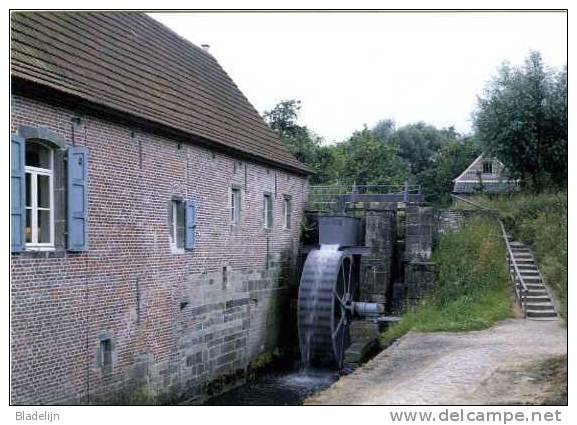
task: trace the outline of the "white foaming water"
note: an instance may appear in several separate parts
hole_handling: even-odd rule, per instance
[[[300,387],[313,388],[327,386],[333,383],[336,375],[335,372],[320,372],[302,371],[302,370],[296,373],[288,374],[278,379],[280,384],[290,387]]]
[[[305,322],[308,326],[303,330],[304,334],[300,337],[301,349],[301,358],[304,369],[309,371],[311,364],[311,344],[315,331],[312,323],[316,320],[315,316],[317,313],[317,304],[319,303],[320,287],[323,283],[323,274],[328,272],[327,267],[327,263],[334,262],[336,253],[339,248],[339,244],[322,244],[319,250],[309,252],[309,257],[305,266],[307,273],[312,280],[312,287],[308,294],[310,298],[307,303],[308,309]]]

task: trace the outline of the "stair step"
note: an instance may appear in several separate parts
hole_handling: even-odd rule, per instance
[[[556,316],[552,316],[550,317],[527,317],[528,320],[539,321],[558,321],[560,317]]]
[[[554,312],[555,310],[553,306],[550,302],[542,303],[538,303],[532,302],[530,303],[526,303],[527,310],[536,311],[552,311]]]
[[[545,288],[541,289],[529,289],[527,292],[527,296],[532,297],[542,297],[548,295],[549,295],[545,289]]]
[[[527,317],[542,317],[540,318],[547,317],[557,317],[557,313],[553,310],[532,310],[526,309]]]
[[[526,296],[525,299],[527,305],[535,303],[550,303],[551,301],[550,297],[546,295],[541,295],[543,296]]]
[[[533,259],[533,257],[531,253],[529,252],[517,252],[513,251],[513,255],[515,258],[516,259]]]
[[[528,274],[531,274],[531,272],[535,272],[535,274],[538,274],[538,268],[535,267],[530,265],[524,265],[526,266],[521,265],[517,265],[517,268],[522,275],[524,276]],[[510,270],[515,270],[515,267],[511,267]]]
[[[545,286],[541,283],[526,283],[526,285],[527,289],[540,290],[544,290],[545,288]]]

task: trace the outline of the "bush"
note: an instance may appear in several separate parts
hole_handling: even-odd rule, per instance
[[[382,337],[385,344],[411,330],[418,331],[463,331],[484,329],[498,321],[512,316],[512,290],[509,280],[505,258],[505,250],[499,229],[494,221],[487,218],[474,218],[461,231],[440,235],[438,246],[434,250],[432,259],[437,265],[436,289],[425,298],[421,307],[406,314],[401,322],[388,329]]]

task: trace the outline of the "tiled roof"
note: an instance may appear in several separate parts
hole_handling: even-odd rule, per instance
[[[12,14],[11,72],[13,76],[76,96],[88,101],[208,140],[226,149],[239,152],[307,174],[311,170],[294,158],[218,63],[213,56],[179,36],[147,15],[129,12],[18,12]]]

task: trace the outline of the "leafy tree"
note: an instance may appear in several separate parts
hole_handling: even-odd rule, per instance
[[[448,136],[445,131],[441,131],[434,127],[421,122],[407,125],[398,129],[390,138],[398,147],[399,151],[398,155],[408,163],[412,174],[416,175],[429,167],[432,163],[432,159],[436,152],[440,149],[443,140]]]
[[[387,142],[391,136],[395,132],[396,126],[394,120],[390,119],[385,119],[379,121],[371,130],[373,136],[380,142]]]
[[[540,190],[548,185],[565,186],[567,177],[567,78],[566,67],[560,71],[546,69],[539,52],[531,52],[522,67],[512,67],[504,63],[494,78],[488,84],[483,95],[478,98],[478,105],[474,115],[474,125],[478,136],[487,152],[496,156],[505,164],[515,177],[520,178],[535,189]]]
[[[305,126],[301,126],[297,122],[302,104],[297,100],[292,99],[282,101],[270,110],[264,113],[264,118],[270,128],[278,134],[284,144],[288,149],[298,160],[316,170],[318,174],[311,177],[311,183],[316,184],[324,183],[328,180],[334,177],[332,162],[334,162],[333,151],[328,147],[322,146],[322,138],[318,137]]]
[[[357,131],[346,141],[336,145],[334,149],[336,158],[335,165],[338,180],[350,184],[400,184],[407,175],[407,168],[397,153],[398,149],[395,145],[382,142],[365,126],[361,131]]]
[[[400,185],[406,180],[412,183],[420,183],[428,200],[435,202],[441,202],[447,198],[451,190],[452,180],[468,166],[479,152],[478,143],[471,139],[461,137],[452,127],[440,130],[424,123],[412,124],[396,129],[393,119],[380,120],[371,130],[365,126],[343,142],[331,145],[322,145],[322,139],[306,128],[297,123],[301,103],[293,99],[278,103],[272,110],[265,113],[265,118],[272,129],[277,132],[290,151],[302,162],[316,170],[318,174],[310,179],[312,184],[383,184]]]
[[[470,137],[459,138],[457,137],[448,137],[442,141],[440,149],[431,157],[431,165],[419,173],[416,177],[416,181],[422,186],[422,190],[425,196],[428,201],[442,204],[450,202],[450,193],[452,189],[452,180],[462,173],[481,152],[480,144],[474,139]]]

